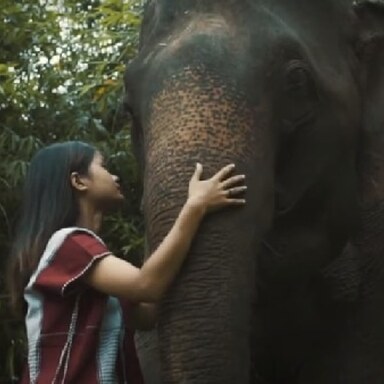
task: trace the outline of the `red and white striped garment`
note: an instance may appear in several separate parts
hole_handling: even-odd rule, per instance
[[[129,310],[129,304],[95,290],[83,283],[81,278],[93,264],[110,253],[101,239],[94,233],[88,230],[74,227],[61,229],[52,236],[40,261],[25,290],[25,299],[29,305],[25,321],[28,340],[28,361],[22,383],[39,384],[55,383],[78,384],[112,384],[117,383],[142,384],[143,382],[134,344],[132,331],[125,326]]]

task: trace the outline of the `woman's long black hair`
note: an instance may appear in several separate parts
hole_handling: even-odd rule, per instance
[[[25,304],[23,298],[24,289],[37,266],[49,239],[55,231],[65,227],[75,226],[78,218],[78,206],[76,196],[71,184],[70,176],[73,171],[83,175],[87,173],[96,151],[91,145],[78,141],[72,141],[53,144],[40,150],[32,159],[25,179],[21,209],[21,213],[11,252],[8,275],[8,285],[10,292],[12,308],[20,314],[25,312]]]

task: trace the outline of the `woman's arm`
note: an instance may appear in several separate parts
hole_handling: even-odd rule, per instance
[[[229,177],[230,172],[234,169],[233,165],[224,167],[210,179],[201,181],[202,166],[198,165],[189,185],[189,196],[170,231],[159,246],[139,269],[129,263],[112,255],[107,256],[96,263],[84,277],[85,281],[94,288],[111,295],[125,298],[135,303],[144,302],[154,302],[159,301],[177,274],[186,256],[200,223],[206,212],[226,206],[233,205],[243,205],[245,200],[230,197],[246,190],[245,185],[233,187],[244,180],[243,175]]]

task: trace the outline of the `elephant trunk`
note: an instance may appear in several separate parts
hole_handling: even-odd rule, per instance
[[[248,383],[249,361],[250,312],[253,294],[255,267],[254,249],[255,245],[252,233],[246,240],[243,234],[250,230],[239,225],[240,220],[235,220],[228,215],[220,217],[208,219],[204,225],[191,251],[184,269],[163,303],[159,331],[164,383]]]
[[[248,189],[246,196],[247,203],[245,207],[232,207],[208,215],[201,225],[182,270],[160,306],[159,337],[163,384],[197,383],[202,384],[248,384],[249,370],[249,344],[252,301],[254,297],[256,262],[256,254],[261,237],[270,225],[273,208],[273,163],[272,136],[265,126],[262,112],[249,109],[242,97],[236,97],[221,86],[213,85],[208,89],[195,86],[185,94],[173,83],[155,99],[146,132],[144,200],[148,243],[150,252],[154,250],[170,228],[187,195],[188,181],[198,160],[204,165],[204,178],[209,177],[222,166],[232,162],[236,164],[236,172],[246,173]]]

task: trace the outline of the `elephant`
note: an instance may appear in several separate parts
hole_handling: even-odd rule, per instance
[[[182,384],[375,384],[384,382],[384,371],[380,360],[384,354],[384,309],[384,276],[381,256],[384,242],[381,238],[384,185],[384,4],[382,0],[243,0],[148,0],[145,7],[138,54],[127,66],[124,77],[126,109],[132,117],[132,141],[143,179],[143,205],[148,253],[154,250],[171,226],[186,197],[188,180],[196,162],[204,163],[204,176],[208,177],[221,166],[233,161],[247,179],[246,206],[213,213],[205,218],[180,273],[160,305],[157,331],[137,338],[147,383]]]

